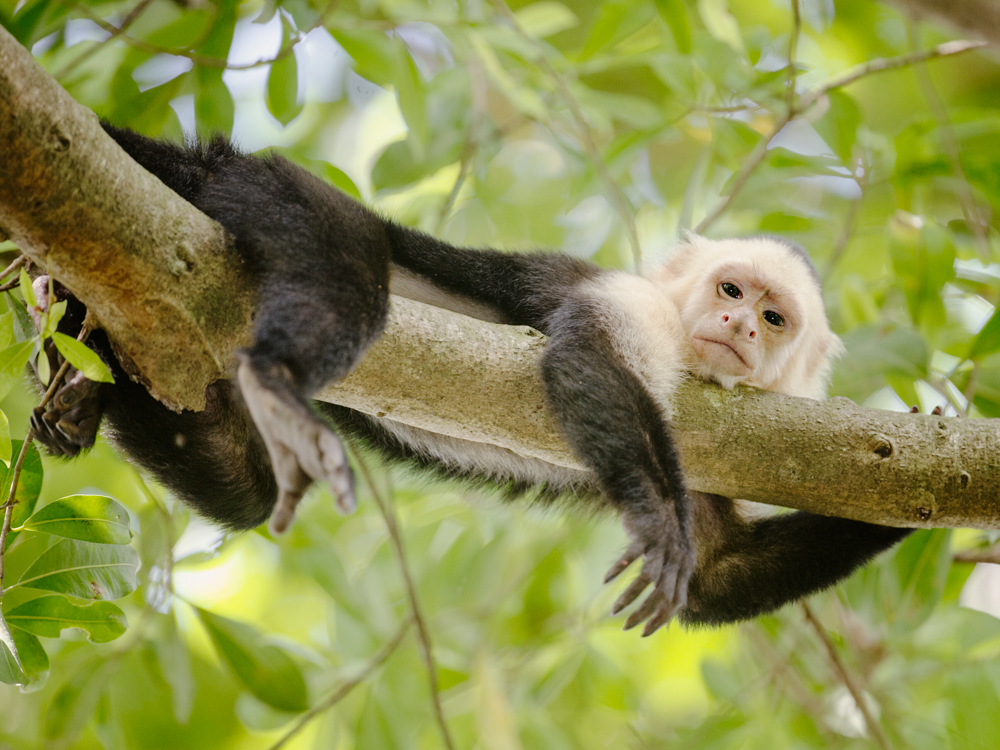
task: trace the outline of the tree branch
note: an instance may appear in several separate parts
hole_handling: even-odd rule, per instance
[[[0,142],[7,144],[0,166],[0,227],[35,261],[47,267],[93,311],[134,373],[167,403],[198,408],[208,383],[227,373],[234,349],[248,340],[252,288],[219,227],[136,165],[105,135],[91,113],[73,102],[6,31],[0,28]],[[676,394],[672,422],[687,479],[692,489],[890,525],[1000,528],[1000,426],[996,420],[957,420],[863,409],[844,399],[816,402],[747,389],[728,391],[690,380]],[[583,471],[547,413],[537,367],[546,339],[530,329],[490,324],[396,297],[386,333],[348,380],[321,392],[320,398],[456,439],[497,445],[520,455]]]

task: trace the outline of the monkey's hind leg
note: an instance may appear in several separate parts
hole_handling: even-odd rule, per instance
[[[283,533],[293,520],[296,507],[312,482],[324,479],[328,481],[339,510],[344,513],[352,513],[356,506],[353,479],[342,442],[337,435],[294,397],[291,376],[287,368],[279,364],[272,365],[267,373],[261,373],[254,367],[248,354],[242,351],[238,356],[237,378],[245,404],[268,450],[278,487],[278,498],[269,522],[270,532],[277,534]]]

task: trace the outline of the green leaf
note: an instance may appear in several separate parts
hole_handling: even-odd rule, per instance
[[[522,28],[530,35],[537,38],[544,38],[577,26],[579,21],[574,13],[563,4],[552,0],[542,0],[520,8],[515,14]]]
[[[17,647],[2,615],[0,615],[0,682],[11,685],[23,685],[27,684],[27,678],[17,657]]]
[[[136,570],[139,561],[138,554],[129,545],[93,544],[65,538],[45,551],[25,572],[15,586],[52,591],[90,600],[110,600],[122,598],[137,588]]]
[[[5,615],[11,625],[38,636],[53,638],[58,638],[64,628],[75,627],[87,632],[91,641],[95,643],[104,643],[116,639],[126,631],[127,623],[124,613],[116,605],[104,601],[87,604],[78,604],[66,597],[53,595],[36,598],[10,610]]]
[[[14,334],[15,340],[19,343],[33,340],[38,334],[37,330],[23,302],[8,292],[7,297],[9,306],[14,315]]]
[[[275,118],[283,125],[287,125],[301,113],[303,106],[298,99],[298,81],[297,60],[292,48],[284,48],[280,57],[271,64],[268,79],[266,100],[268,109]],[[294,31],[287,19],[283,17],[283,29],[286,40],[294,35]]]
[[[29,518],[23,525],[24,529],[95,543],[128,544],[132,536],[129,527],[129,517],[125,508],[111,498],[97,495],[75,495],[60,499],[44,507]]]
[[[308,698],[305,683],[300,671],[288,654],[278,647],[263,641],[259,633],[246,624],[234,621],[201,609],[196,609],[218,650],[242,682],[257,698],[279,710],[300,713],[308,708]]]
[[[731,12],[727,0],[698,0],[698,9],[706,28],[715,39],[726,44],[738,53],[743,53],[744,47],[741,32],[737,21]]]
[[[48,741],[64,738],[63,746],[73,739],[92,719],[103,689],[117,665],[112,661],[99,661],[92,659],[77,668],[68,681],[59,687],[48,706],[43,719],[43,734]]]
[[[20,289],[26,304],[32,307],[38,307],[38,303],[33,288],[31,280],[28,276],[23,266],[20,270],[19,277]]]
[[[113,383],[114,379],[109,369],[96,353],[84,344],[65,334],[55,333],[52,338],[58,350],[74,367],[83,372],[84,376],[92,381]]]
[[[65,314],[68,302],[66,300],[62,300],[51,306],[45,313],[45,325],[43,329],[43,338],[48,337],[55,333],[59,323]]]
[[[5,413],[0,409],[0,460],[9,468],[12,455],[12,445],[10,435],[9,422]]]
[[[1000,350],[1000,309],[997,309],[990,318],[973,341],[969,355],[969,359],[977,359]]]
[[[13,310],[8,310],[0,315],[0,349],[5,348],[12,343],[15,343],[14,322],[15,319]],[[0,298],[1,303],[3,298]]]
[[[19,527],[34,511],[41,489],[43,478],[43,469],[39,453],[35,445],[31,444],[28,448],[22,467],[14,497],[16,503],[12,516],[12,526]],[[3,483],[0,489],[0,504],[6,502],[10,492],[10,487],[13,475],[13,466],[10,466],[3,475]],[[11,440],[12,456],[19,456],[23,444],[22,440]],[[18,531],[13,531],[8,534],[6,546],[8,550],[18,535]]]
[[[22,377],[25,367],[28,362],[35,345],[33,341],[28,341],[12,345],[0,351],[0,398],[3,398]]]
[[[35,368],[39,380],[44,386],[48,386],[51,376],[50,363],[44,347],[41,347],[36,358],[36,363]]]
[[[44,686],[49,674],[49,660],[44,648],[36,636],[15,627],[11,627],[10,631],[17,649],[23,671],[27,678],[27,685],[22,688],[22,692],[33,692]]]
[[[691,29],[686,7],[684,0],[655,0],[656,6],[661,16],[668,24],[673,34],[678,50],[684,54],[689,54],[691,50]]]
[[[854,100],[848,95],[840,91],[835,90],[828,92],[829,110],[818,121],[813,123],[814,128],[830,147],[845,164],[850,165],[858,128],[862,122],[861,112]]]

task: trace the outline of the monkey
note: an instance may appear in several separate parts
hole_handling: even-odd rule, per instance
[[[742,502],[688,489],[670,430],[670,401],[680,381],[692,375],[731,388],[741,384],[796,396],[823,398],[833,361],[843,348],[827,323],[819,276],[802,246],[771,236],[719,241],[691,235],[663,264],[641,275],[611,270],[556,252],[517,253],[458,247],[386,219],[278,155],[245,155],[222,137],[185,145],[159,141],[103,122],[104,130],[138,163],[226,230],[257,287],[252,345],[236,354],[235,379],[210,385],[204,411],[173,413],[124,373],[103,330],[95,331],[87,343],[112,368],[115,384],[91,382],[73,368],[49,404],[31,414],[32,434],[52,455],[72,457],[93,445],[100,425],[116,446],[202,515],[233,530],[250,529],[268,520],[274,534],[286,530],[305,491],[315,481],[328,480],[338,508],[349,513],[355,504],[352,476],[341,437],[393,461],[444,476],[498,487],[505,495],[609,508],[620,516],[630,544],[606,575],[607,582],[641,559],[641,571],[613,605],[614,615],[652,590],[625,621],[626,630],[643,623],[648,636],[675,617],[687,625],[714,625],[745,620],[832,585],[912,531],[794,511],[765,517],[748,513]],[[467,442],[309,398],[317,389],[348,374],[385,327],[390,292],[492,322],[533,327],[549,337],[539,366],[547,406],[584,471],[560,467],[495,446]],[[58,283],[51,288],[70,303],[59,330],[76,335],[86,308]],[[40,307],[49,304],[47,280],[35,281]],[[54,348],[48,350],[53,368],[61,362]]]

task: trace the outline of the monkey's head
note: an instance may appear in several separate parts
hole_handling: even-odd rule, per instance
[[[730,388],[739,383],[796,396],[824,398],[832,361],[841,354],[844,347],[828,327],[819,278],[805,251],[794,243],[771,237],[715,240],[692,236],[656,275],[664,282],[677,305],[693,354],[692,368],[697,375]]]

